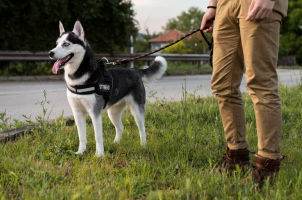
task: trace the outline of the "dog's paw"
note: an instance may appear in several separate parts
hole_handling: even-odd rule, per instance
[[[120,142],[120,140],[118,139],[114,139],[114,141],[113,142],[117,144],[121,143]]]
[[[104,151],[102,152],[96,151],[95,156],[98,157],[103,157],[104,155]]]
[[[146,139],[145,141],[141,141],[141,145],[142,147],[146,147],[147,141],[146,143]]]
[[[75,154],[80,155],[82,155],[84,151],[79,151],[75,152]]]
[[[85,148],[79,148],[77,152],[74,153],[76,154],[83,154],[85,150]]]

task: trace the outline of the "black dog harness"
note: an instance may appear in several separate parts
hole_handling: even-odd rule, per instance
[[[77,85],[69,86],[67,85],[68,90],[74,94],[85,95],[95,94],[103,97],[105,101],[104,108],[105,108],[109,100],[113,84],[112,77],[110,73],[106,68],[102,61],[100,60],[98,60],[98,65],[100,69],[101,72],[99,78],[95,83],[83,85]]]

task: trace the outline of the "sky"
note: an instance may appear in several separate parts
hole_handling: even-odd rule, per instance
[[[134,18],[139,22],[139,32],[146,33],[147,27],[151,34],[155,32],[157,33],[163,31],[162,28],[167,23],[169,19],[175,18],[179,15],[184,11],[187,12],[190,7],[199,7],[202,11],[206,11],[206,7],[208,6],[209,0],[131,0],[134,5],[134,10],[136,14]]]

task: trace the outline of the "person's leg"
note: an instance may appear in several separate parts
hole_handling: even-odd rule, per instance
[[[242,49],[239,26],[235,11],[238,9],[237,0],[222,0],[218,2],[213,34],[214,40],[213,69],[213,73],[211,83],[212,90],[218,100],[220,112],[225,132],[225,136],[228,146],[232,150],[248,148],[248,143],[246,140],[246,129],[245,124],[246,124],[242,98],[239,85],[240,86],[243,74],[243,60]]]
[[[247,13],[250,1],[242,1],[241,6],[241,12],[239,16],[239,20],[242,43],[246,66],[246,72],[247,88],[253,101],[256,119],[258,138],[258,154],[255,155],[255,166],[252,175],[253,181],[261,187],[266,179],[268,178],[272,179],[279,171],[279,166],[284,158],[281,154],[280,145],[282,126],[281,103],[278,91],[278,79],[276,69],[278,55],[279,35],[281,16],[278,12],[273,12],[269,17],[262,20],[247,22],[244,20]]]
[[[213,69],[211,84],[212,90],[218,101],[221,116],[224,128],[225,136],[227,143],[226,152],[223,157],[223,161],[218,168],[219,171],[227,170],[227,172],[231,172],[237,169],[236,164],[244,171],[249,165],[249,151],[247,150],[248,144],[246,140],[245,114],[240,90],[240,86],[243,74],[243,55],[238,22],[236,15],[238,14],[238,5],[237,0],[221,0],[218,2],[213,34],[214,40]]]
[[[278,54],[279,33],[281,20],[281,15],[274,11],[268,18],[261,20],[250,22],[245,22],[244,18],[240,19],[240,27],[241,37],[246,67],[246,72],[247,88],[253,101],[256,119],[258,138],[258,155],[272,159],[276,159],[280,158],[281,154],[280,146],[282,117],[281,114],[281,103],[278,91],[278,79],[276,69]]]

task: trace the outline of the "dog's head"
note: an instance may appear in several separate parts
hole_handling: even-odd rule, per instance
[[[58,60],[54,64],[52,72],[56,75],[58,70],[63,68],[68,64],[77,64],[78,60],[75,58],[81,58],[84,56],[86,47],[86,42],[84,36],[84,31],[82,26],[80,22],[76,21],[72,32],[65,32],[63,25],[60,21],[59,24],[60,35],[56,42],[57,46],[49,52],[49,58],[54,59]]]

